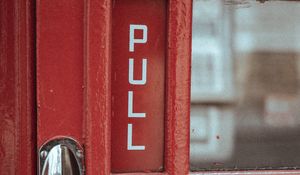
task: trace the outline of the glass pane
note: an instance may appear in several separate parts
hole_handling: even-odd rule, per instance
[[[191,170],[227,170],[260,169],[291,169],[300,168],[300,39],[300,2],[290,1],[268,1],[263,3],[252,0],[194,0],[193,21],[192,56],[191,139]]]

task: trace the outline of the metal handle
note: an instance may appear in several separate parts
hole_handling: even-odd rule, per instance
[[[55,139],[48,142],[42,146],[39,152],[39,171],[40,175],[83,175],[84,171],[83,164],[83,151],[79,144],[74,140],[70,138],[57,138],[59,139]]]

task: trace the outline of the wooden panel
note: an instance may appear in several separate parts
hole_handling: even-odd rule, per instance
[[[144,1],[134,0],[116,0],[113,8],[112,55],[112,172],[138,172],[163,171],[164,129],[165,76],[166,44],[165,46],[166,34],[166,1],[156,0],[148,0]]]
[[[34,1],[30,0],[16,0],[14,1],[0,0],[0,86],[0,171],[2,175],[17,174],[31,175],[35,174],[36,160],[36,148],[35,103],[34,72],[35,61],[34,32]]]

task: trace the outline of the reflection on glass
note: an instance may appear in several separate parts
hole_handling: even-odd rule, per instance
[[[192,69],[192,78],[193,86],[191,87],[193,94],[191,98],[193,103],[195,101],[200,102],[204,102],[217,100],[218,101],[227,101],[232,99],[234,88],[232,82],[232,72],[231,37],[230,32],[231,24],[229,20],[231,16],[223,6],[223,1],[217,0],[213,0],[209,1],[194,1],[194,7],[193,18],[197,20],[193,20],[192,57]],[[219,98],[221,94],[223,98]],[[224,95],[224,90],[227,93]],[[224,74],[227,76],[224,78]]]
[[[191,137],[191,170],[198,170],[275,169],[289,169],[300,168],[300,53],[300,2],[286,1],[269,1],[262,3],[253,0],[245,1],[194,0],[193,19],[192,74]]]

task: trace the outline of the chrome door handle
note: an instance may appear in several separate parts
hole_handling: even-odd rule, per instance
[[[40,175],[84,175],[83,156],[83,150],[79,144],[74,140],[70,138],[64,137],[66,138],[60,138],[52,140],[48,142],[42,146],[39,152],[39,171]]]

